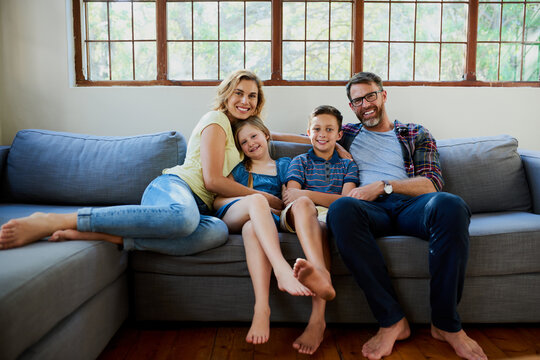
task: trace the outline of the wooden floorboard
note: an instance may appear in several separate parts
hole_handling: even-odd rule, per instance
[[[146,359],[167,360],[172,359],[207,360],[300,360],[304,359],[319,360],[343,360],[364,359],[361,353],[362,344],[377,332],[377,327],[373,325],[329,325],[323,342],[317,352],[312,356],[298,354],[291,345],[304,329],[298,324],[276,324],[272,327],[269,342],[261,345],[248,344],[245,340],[249,324],[205,323],[171,323],[136,324],[126,323],[116,334],[99,357],[98,360],[137,360]],[[517,324],[499,325],[465,325],[465,331],[480,344],[490,359],[540,360],[540,324]],[[390,360],[449,360],[458,359],[450,345],[432,338],[429,325],[413,325],[411,338],[396,343],[393,354],[384,359]]]

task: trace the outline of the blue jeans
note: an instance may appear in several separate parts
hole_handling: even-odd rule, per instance
[[[434,326],[444,331],[455,332],[461,330],[461,321],[456,309],[461,297],[468,257],[470,212],[469,207],[460,197],[448,193],[440,192],[411,197],[395,194],[380,198],[373,202],[364,201],[349,197],[340,198],[330,206],[327,219],[327,224],[334,237],[342,259],[365,294],[371,310],[381,326],[386,327],[392,325],[404,317],[404,313],[399,303],[391,282],[384,259],[375,239],[380,236],[399,234],[414,236],[429,241],[429,269],[431,277],[430,288],[431,319]]]
[[[214,216],[207,216],[211,212],[201,199],[193,193],[185,181],[175,175],[168,174],[159,176],[150,183],[144,193],[140,205],[127,205],[97,208],[83,208],[78,211],[77,224],[77,230],[87,232],[100,232],[123,237],[124,249],[129,250],[146,250],[171,255],[189,255],[223,245],[228,239],[228,229],[224,222]]]

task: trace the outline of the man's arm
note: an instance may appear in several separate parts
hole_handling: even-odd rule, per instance
[[[410,196],[416,196],[437,191],[432,182],[432,181],[425,177],[421,176],[402,180],[393,180],[388,182],[393,188],[393,192]],[[383,181],[376,181],[374,183],[354,188],[348,195],[348,196],[367,201],[373,201],[381,195],[385,194]]]

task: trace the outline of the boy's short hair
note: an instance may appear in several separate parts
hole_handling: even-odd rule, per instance
[[[338,127],[338,131],[341,131],[343,117],[340,111],[336,108],[332,106],[328,105],[323,105],[316,107],[311,113],[309,118],[308,127],[312,126],[311,125],[312,119],[319,115],[327,114],[335,117],[337,121]]]
[[[366,84],[375,83],[381,91],[383,89],[383,85],[382,80],[379,76],[373,73],[369,72],[360,72],[355,74],[354,74],[346,85],[346,90],[349,101],[352,100],[350,94],[350,89],[353,84]]]

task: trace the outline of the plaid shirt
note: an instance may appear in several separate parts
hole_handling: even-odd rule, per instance
[[[444,184],[439,159],[439,154],[437,149],[436,142],[427,129],[419,125],[410,123],[405,125],[396,120],[394,123],[394,130],[401,145],[403,154],[404,164],[406,172],[409,177],[423,176],[429,179],[433,184],[437,191],[441,191]],[[356,124],[347,124],[343,126],[343,136],[339,143],[348,151],[354,139],[358,134],[363,126],[360,122]]]

